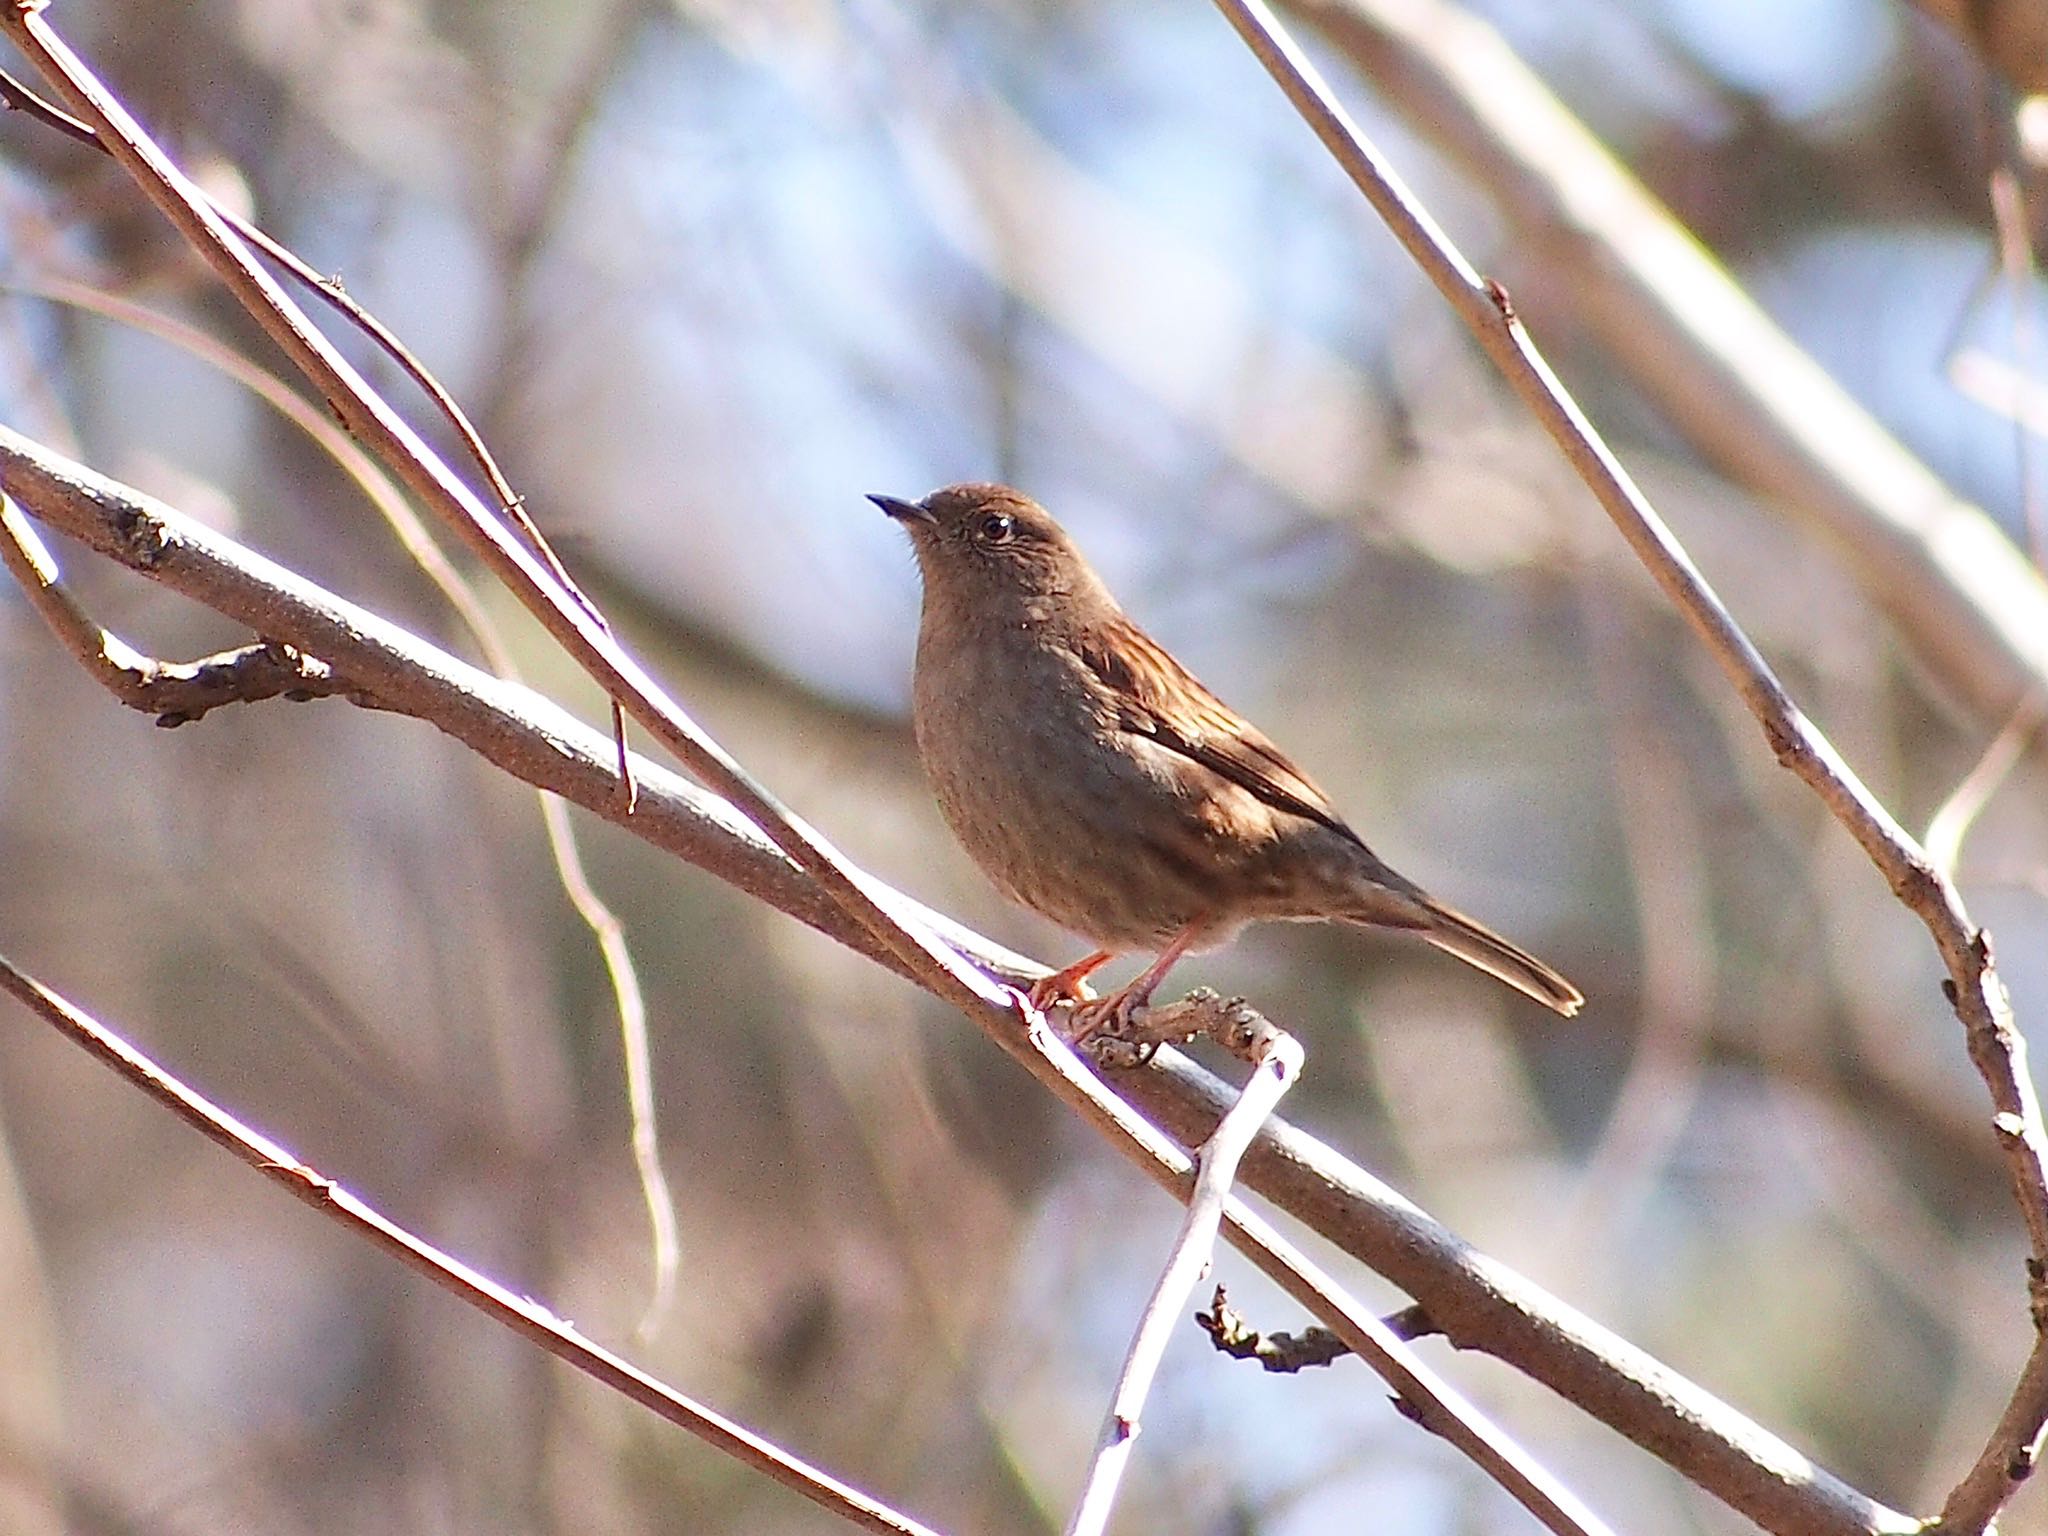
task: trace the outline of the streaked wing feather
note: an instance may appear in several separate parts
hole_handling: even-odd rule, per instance
[[[1267,737],[1212,694],[1171,655],[1121,615],[1112,630],[1087,635],[1079,648],[1083,662],[1105,683],[1119,704],[1124,728],[1146,736],[1235,783],[1270,806],[1316,822],[1356,843],[1357,835],[1342,821],[1326,794]]]

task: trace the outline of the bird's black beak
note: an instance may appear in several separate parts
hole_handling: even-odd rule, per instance
[[[933,516],[921,503],[909,501],[886,495],[871,494],[866,497],[889,516],[900,521],[930,524],[936,521]]]

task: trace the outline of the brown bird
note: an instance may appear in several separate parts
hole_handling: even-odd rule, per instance
[[[1339,816],[1327,796],[1262,733],[1224,704],[1130,619],[1059,524],[1030,497],[999,484],[957,484],[915,501],[868,497],[909,532],[923,580],[923,604],[914,675],[914,737],[944,817],[975,862],[1007,895],[1097,945],[1095,952],[1036,984],[1034,1004],[1089,1000],[1083,979],[1119,952],[1157,953],[1154,962],[1118,994],[1084,1008],[1077,1033],[1129,1022],[1181,955],[1225,942],[1250,920],[1330,920],[1410,931],[1566,1016],[1577,1013],[1584,996],[1551,967],[1436,899],[1383,863]]]

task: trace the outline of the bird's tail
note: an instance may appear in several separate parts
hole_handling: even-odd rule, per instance
[[[1582,993],[1555,970],[1474,920],[1425,896],[1423,902],[1429,921],[1419,934],[1433,945],[1490,974],[1564,1016],[1575,1016],[1585,1001]]]

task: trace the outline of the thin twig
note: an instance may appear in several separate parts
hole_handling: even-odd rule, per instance
[[[968,1012],[1099,1129],[1119,1131],[1126,1149],[1149,1147],[1154,1177],[1172,1179],[1164,1152],[1130,1111],[1086,1080],[1046,1071],[1037,1051],[996,1027],[1013,1000],[924,926],[895,895],[859,871],[781,805],[656,688],[646,674],[490,519],[466,488],[316,332],[116,101],[59,39],[39,11],[0,11],[0,24],[95,127],[147,194],[186,235],[275,341],[305,370],[351,430],[377,451],[421,500],[456,529],[588,672],[691,769],[732,800],[922,983]],[[1327,1320],[1356,1313],[1341,1297],[1284,1262],[1259,1230],[1243,1223],[1232,1230]],[[1464,1445],[1476,1432],[1459,1414],[1437,1415]],[[1344,1323],[1364,1340],[1379,1321],[1368,1317]]]
[[[550,543],[525,510],[525,498],[514,490],[482,437],[455,397],[385,324],[349,296],[338,276],[322,275],[282,243],[195,184],[188,188],[228,227],[370,339],[425,394],[453,430],[490,485],[502,515],[512,520],[558,583],[600,627],[609,627],[603,615],[576,583]],[[116,153],[92,126],[47,102],[5,70],[0,70],[0,103],[112,157]],[[615,698],[612,705],[612,723],[626,807],[630,810],[636,793],[625,739],[625,715]]]
[[[532,1300],[519,1296],[435,1248],[201,1096],[106,1027],[0,957],[0,987],[128,1082],[309,1206],[343,1225],[493,1319],[621,1394],[863,1529],[900,1536],[935,1536],[931,1529],[814,1467],[592,1343]]]
[[[196,185],[193,189],[224,224],[363,333],[426,394],[460,440],[489,483],[503,513],[515,520],[560,581],[573,590],[575,585],[549,545],[524,512],[522,496],[515,492],[482,438],[454,396],[387,326],[351,298],[338,278],[320,274],[289,248]],[[47,102],[5,70],[0,70],[0,103],[110,156],[114,153],[93,127]]]
[[[1412,1296],[1418,1305],[1385,1320],[1397,1337],[1440,1334],[1459,1350],[1477,1350],[1511,1364],[1645,1449],[1760,1527],[1779,1536],[1861,1533],[1865,1536],[1917,1536],[1923,1523],[1850,1487],[1768,1429],[1443,1226],[1381,1180],[1296,1128],[1276,1118],[1245,1159],[1242,1182]],[[1198,1141],[1233,1102],[1229,1088],[1170,1050],[1147,1072],[1129,1074],[1119,1086],[1148,1116],[1182,1141]]]
[[[379,705],[429,722],[520,780],[560,795],[908,977],[909,964],[836,902],[733,806],[657,764],[638,759],[643,804],[629,817],[617,797],[610,740],[531,691],[472,668],[379,616],[339,598],[180,513],[0,426],[0,480],[35,516],[124,565],[241,622],[328,658],[369,689]],[[1787,1536],[1908,1536],[1919,1524],[1842,1483],[1758,1424],[1463,1241],[1357,1166],[1276,1118],[1245,1162],[1245,1179],[1255,1189],[1414,1296],[1452,1343],[1508,1361],[1662,1459],[1766,1529]],[[1170,1048],[1146,1071],[1122,1074],[1120,1092],[1187,1146],[1204,1141],[1235,1097],[1224,1085]],[[889,896],[993,976],[1021,988],[1048,971],[895,892]],[[1039,1059],[1012,1014],[980,1010],[969,1017],[1029,1067]],[[1112,1143],[1142,1166],[1153,1154],[1114,1133]]]
[[[1455,1389],[1430,1370],[1376,1315],[1356,1302],[1304,1254],[1235,1197],[1225,1197],[1224,1229],[1236,1247],[1287,1293],[1317,1316],[1394,1390],[1408,1416],[1456,1447],[1558,1536],[1603,1536],[1607,1529],[1573,1493]],[[1149,1176],[1184,1200],[1191,1199],[1195,1168],[1191,1158],[1117,1096],[1098,1097],[1095,1078],[1039,1011],[1023,1003],[1026,1049],[1052,1072],[1052,1085],[1102,1129],[1116,1129],[1150,1156],[1137,1163]]]
[[[39,616],[86,671],[124,705],[157,717],[159,725],[174,726],[192,722],[219,706],[285,697],[300,701],[350,692],[352,686],[324,663],[277,642],[261,642],[185,663],[165,662],[141,652],[93,620],[65,586],[55,558],[14,503],[0,495],[0,561],[15,578]]]
[[[1068,1536],[1099,1536],[1106,1530],[1142,1419],[1143,1409],[1171,1334],[1212,1261],[1217,1234],[1241,1158],[1300,1074],[1304,1053],[1292,1037],[1282,1036],[1269,1042],[1264,1059],[1256,1065],[1238,1100],[1196,1154],[1195,1177],[1188,1205],[1163,1269],[1142,1312],[1125,1356],[1081,1494],[1066,1529]]]

